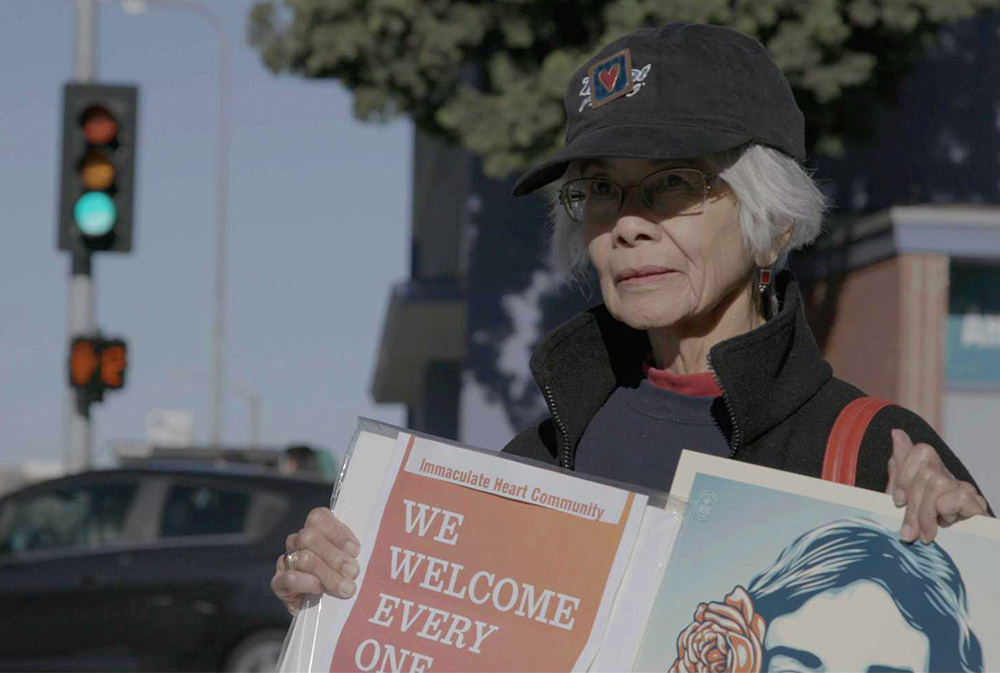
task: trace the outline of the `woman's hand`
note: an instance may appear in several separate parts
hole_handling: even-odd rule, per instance
[[[888,463],[889,480],[886,492],[891,495],[897,507],[906,506],[900,537],[903,542],[912,542],[918,538],[926,544],[934,540],[939,525],[945,526],[960,520],[987,513],[987,503],[971,483],[957,480],[944,465],[934,448],[924,443],[914,445],[908,435],[902,430],[895,429],[891,431],[893,443],[893,454]]]
[[[354,580],[361,570],[356,560],[360,546],[356,536],[326,508],[314,508],[307,516],[304,527],[286,538],[286,553],[278,558],[274,577],[271,582],[272,591],[286,606],[293,615],[301,605],[303,595],[324,592],[342,598],[349,598],[356,589]]]

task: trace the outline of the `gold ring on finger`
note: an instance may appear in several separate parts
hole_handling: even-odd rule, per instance
[[[294,571],[295,569],[294,565],[296,552],[286,552],[284,555],[284,564],[285,570],[290,571]]]

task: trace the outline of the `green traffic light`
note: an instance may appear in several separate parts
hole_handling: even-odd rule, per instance
[[[107,194],[100,192],[88,192],[79,198],[74,207],[74,219],[81,232],[87,236],[98,237],[106,235],[111,232],[117,218],[116,208],[112,200]]]

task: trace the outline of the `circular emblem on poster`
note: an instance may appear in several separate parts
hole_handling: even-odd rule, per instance
[[[710,519],[717,513],[719,505],[719,496],[714,490],[706,489],[699,492],[691,502],[689,506],[694,507],[693,516],[700,521],[706,521]]]

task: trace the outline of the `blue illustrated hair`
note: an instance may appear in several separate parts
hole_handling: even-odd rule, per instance
[[[930,671],[983,671],[982,649],[978,639],[971,630],[965,586],[954,560],[937,544],[904,544],[890,531],[870,519],[859,517],[830,522],[803,534],[783,551],[773,565],[753,578],[747,590],[754,602],[754,609],[769,623],[779,616],[794,612],[812,597],[832,589],[838,589],[863,580],[874,582],[886,590],[909,625],[926,635],[930,644]]]

